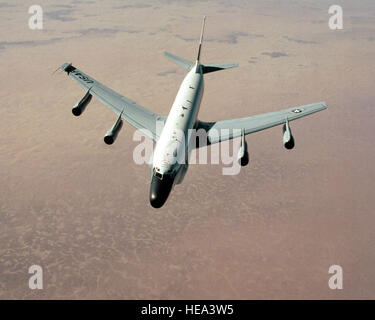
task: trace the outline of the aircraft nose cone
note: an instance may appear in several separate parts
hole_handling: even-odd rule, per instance
[[[164,176],[162,181],[154,176],[152,178],[150,189],[150,203],[152,207],[157,208],[161,208],[165,203],[169,195],[173,185],[173,179],[165,175]]]
[[[167,197],[162,197],[161,195],[154,193],[153,192],[150,196],[150,203],[153,208],[161,208],[163,206],[167,199]]]

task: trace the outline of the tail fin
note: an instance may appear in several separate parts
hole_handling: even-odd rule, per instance
[[[190,61],[183,58],[179,57],[167,52],[163,52],[164,56],[176,63],[178,65],[189,71],[191,70],[191,69],[194,65],[194,63]]]
[[[199,62],[200,62],[200,56],[202,43],[203,39],[203,35],[204,31],[205,23],[206,16],[203,16],[203,19],[201,32],[199,45],[197,57],[196,61]]]
[[[237,67],[239,63],[226,63],[222,64],[211,64],[201,65],[203,74],[213,72],[230,68]],[[191,61],[185,59],[174,55],[170,53],[166,52],[164,52],[164,56],[165,56],[174,62],[178,65],[189,71],[192,69],[195,64]],[[197,69],[200,65],[200,57],[203,38],[205,24],[206,16],[203,16],[203,19],[201,32],[198,50],[197,59],[196,58],[197,65]]]
[[[238,65],[238,63],[228,63],[224,64],[212,64],[202,65],[202,70],[203,74],[213,72],[230,68],[237,67]],[[204,31],[206,16],[203,16],[203,19],[201,32],[199,45],[197,57],[196,62],[197,60],[199,66],[200,62],[200,57],[202,44]]]
[[[179,57],[167,52],[162,53],[169,59],[176,63],[178,65],[189,71],[191,70],[194,65],[194,63],[193,62],[180,57]],[[199,46],[198,50],[197,59],[196,61],[199,63],[200,57],[201,48],[205,23],[206,16],[204,16],[203,19],[202,27],[201,32]]]
[[[225,69],[237,67],[240,64],[236,63],[226,63],[222,64],[210,64],[202,65],[203,69],[203,74],[204,74],[217,71],[223,70]]]

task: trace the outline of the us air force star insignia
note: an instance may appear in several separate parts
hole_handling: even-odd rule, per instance
[[[294,113],[301,113],[302,111],[302,109],[297,108],[291,111]]]

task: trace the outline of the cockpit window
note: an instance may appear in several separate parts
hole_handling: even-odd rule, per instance
[[[158,173],[155,169],[154,171],[154,176],[161,180],[163,179],[163,174],[159,172]]]

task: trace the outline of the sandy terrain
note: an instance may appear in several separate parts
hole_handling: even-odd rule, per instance
[[[154,299],[249,299],[310,298],[314,299],[375,298],[375,240],[374,155],[375,3],[371,1],[334,1],[344,7],[344,30],[328,29],[328,1],[173,1],[39,1],[44,10],[44,30],[38,31],[28,29],[28,1],[20,0],[0,3],[0,239],[0,299],[83,299],[87,298]],[[167,114],[185,72],[162,56],[164,50],[191,59],[195,58],[202,14],[207,14],[206,40],[202,52],[202,62],[240,62],[240,68],[207,75],[200,120],[218,120],[252,115],[324,100],[329,106],[328,110],[291,124],[296,141],[295,150],[283,149],[281,127],[247,136],[251,162],[238,176],[222,176],[222,165],[192,165],[183,184],[175,188],[165,206],[159,210],[152,209],[148,201],[150,177],[148,167],[134,164],[132,154],[137,142],[131,140],[135,129],[126,124],[114,146],[103,144],[103,137],[116,117],[96,100],[80,118],[72,117],[71,108],[85,92],[64,74],[50,75],[62,63],[69,62],[120,93],[161,114]],[[42,265],[44,272],[44,290],[30,290],[28,269],[32,264]],[[344,290],[330,290],[328,268],[336,263],[344,269]]]

